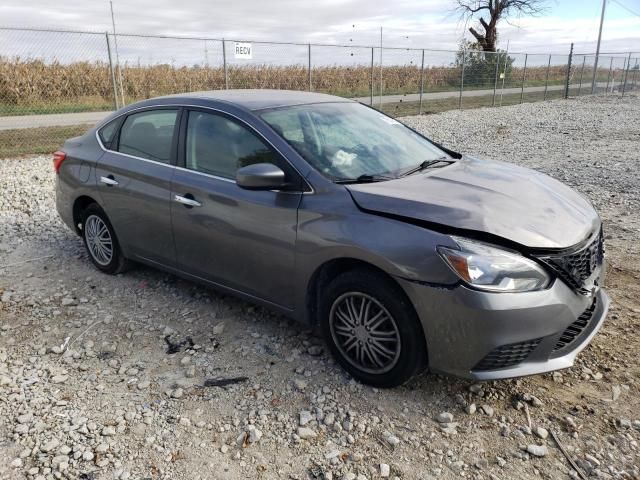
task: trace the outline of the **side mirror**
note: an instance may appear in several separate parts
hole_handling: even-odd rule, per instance
[[[238,169],[236,173],[236,182],[239,187],[250,190],[274,190],[283,188],[286,184],[284,171],[275,165],[270,163],[256,163]]]

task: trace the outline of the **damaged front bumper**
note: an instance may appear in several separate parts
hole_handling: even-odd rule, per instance
[[[493,380],[544,373],[572,366],[577,354],[586,347],[603,323],[611,302],[605,291],[599,287],[590,295],[578,294],[558,279],[547,290],[521,293],[490,293],[473,290],[461,284],[451,288],[427,285],[405,280],[399,280],[412,301],[420,318],[426,338],[430,371],[478,380]]]

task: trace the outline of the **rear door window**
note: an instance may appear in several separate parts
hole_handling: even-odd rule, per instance
[[[138,157],[163,163],[170,163],[171,158],[173,139],[179,110],[164,109],[143,112],[129,115],[124,122],[120,132],[118,150],[119,152]]]

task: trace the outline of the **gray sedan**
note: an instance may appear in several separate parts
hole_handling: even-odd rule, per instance
[[[600,217],[586,198],[551,177],[509,164],[464,156],[435,143],[388,116],[356,102],[322,94],[289,91],[234,90],[185,94],[152,99],[122,108],[83,136],[68,140],[53,159],[57,178],[57,208],[64,222],[83,238],[91,261],[101,272],[120,273],[134,260],[243,297],[294,318],[321,331],[336,360],[359,381],[384,388],[399,385],[424,369],[473,379],[488,380],[541,373],[571,366],[577,354],[589,343],[604,321],[610,300],[602,288],[605,261]]]

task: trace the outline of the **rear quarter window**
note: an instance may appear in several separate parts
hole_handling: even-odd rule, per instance
[[[119,119],[116,119],[101,128],[98,132],[99,137],[103,145],[107,149],[111,149],[116,146],[113,143],[117,132],[117,128],[119,123]]]

